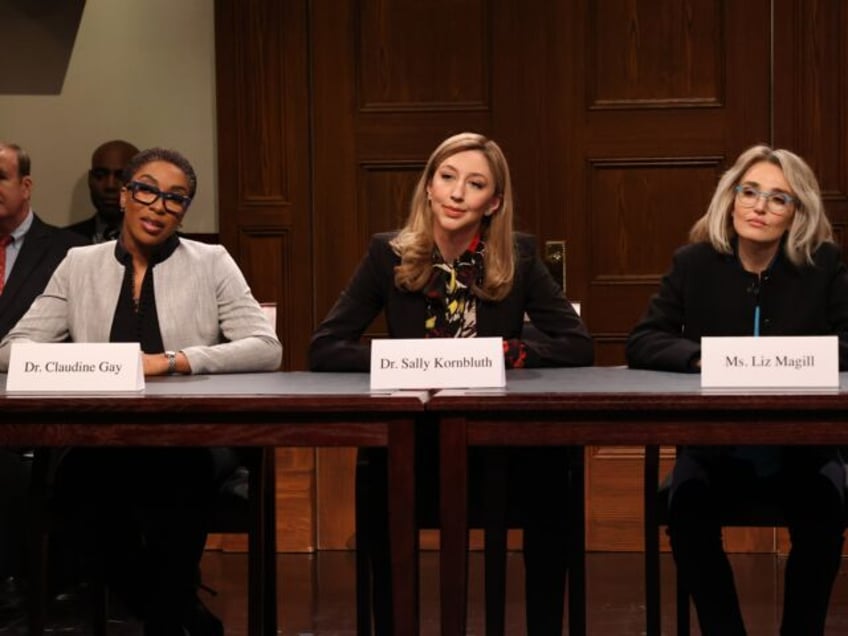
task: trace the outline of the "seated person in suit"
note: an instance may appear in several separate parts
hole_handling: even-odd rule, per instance
[[[7,369],[10,345],[17,341],[58,342],[140,342],[145,375],[274,371],[280,366],[282,346],[234,261],[222,246],[208,245],[181,238],[176,233],[196,191],[196,175],[190,163],[176,151],[154,148],[138,153],[127,165],[120,201],[125,214],[119,240],[70,250],[42,294],[0,345],[0,369]],[[72,449],[63,460],[56,479],[57,498],[69,513],[83,512],[88,522],[81,531],[92,553],[101,555],[107,579],[143,619],[147,636],[223,634],[222,625],[197,599],[199,562],[205,542],[210,505],[221,479],[212,448]]]
[[[462,133],[444,140],[431,155],[415,189],[406,225],[399,231],[375,235],[351,281],[313,336],[310,349],[310,366],[313,371],[369,371],[370,346],[359,339],[380,311],[384,311],[391,338],[480,337],[503,337],[506,368],[592,365],[594,347],[585,327],[537,255],[534,237],[514,233],[512,190],[507,162],[498,144],[476,133]],[[563,494],[567,468],[566,449],[510,449],[508,462],[509,506],[524,508],[524,552],[526,568],[527,625],[530,634],[561,634],[567,557],[565,542],[566,507]],[[375,618],[378,634],[391,632],[385,533],[368,550],[383,560],[375,565]],[[418,482],[425,488],[437,480],[435,441],[419,439]],[[471,458],[471,498],[477,497],[483,454],[476,449]],[[532,340],[522,333],[526,313],[536,327]],[[385,453],[368,450],[369,461],[385,466]],[[372,524],[386,531],[386,511]],[[418,499],[427,507],[429,497],[422,492]],[[386,475],[380,467],[373,474]],[[553,489],[555,497],[546,496]]]
[[[839,335],[840,368],[848,369],[848,273],[833,238],[814,173],[800,157],[786,150],[759,145],[746,150],[720,180],[706,213],[692,226],[689,245],[679,249],[644,317],[628,337],[627,356],[630,367],[697,373],[700,368],[700,340],[702,336],[799,335]],[[784,603],[781,634],[823,635],[831,589],[840,563],[843,534],[844,469],[835,447],[684,447],[673,468],[669,514],[669,534],[678,572],[692,593],[702,634],[728,636],[745,633],[731,570],[722,545],[722,531],[717,519],[721,502],[763,488],[762,492],[776,492],[786,516],[792,544],[786,567]]]
[[[117,238],[121,228],[123,214],[119,200],[124,169],[130,159],[138,153],[138,149],[133,145],[123,140],[112,140],[100,145],[92,154],[91,165],[88,174],[88,184],[91,201],[95,209],[95,214],[89,218],[68,226],[67,229],[83,236],[91,243],[98,243]]]
[[[19,145],[0,142],[0,339],[17,323],[43,289],[53,272],[70,247],[86,243],[82,238],[44,223],[31,209],[32,182],[30,157]],[[17,592],[17,580],[23,575],[24,533],[25,506],[24,499],[28,488],[31,463],[30,454],[20,449],[0,449],[0,579],[7,580],[6,591],[11,593],[8,598],[0,597],[0,625],[20,612],[20,596]]]

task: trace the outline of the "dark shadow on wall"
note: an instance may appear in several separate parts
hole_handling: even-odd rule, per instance
[[[2,42],[4,63],[0,78],[0,95],[49,95],[61,93],[69,62],[85,5],[85,0],[0,0],[0,42]]]

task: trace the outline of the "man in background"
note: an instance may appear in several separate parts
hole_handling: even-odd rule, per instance
[[[43,290],[55,269],[71,246],[87,244],[82,237],[44,223],[34,213],[31,206],[33,182],[30,174],[31,162],[27,153],[17,145],[0,141],[0,339],[13,327]],[[23,597],[20,582],[26,566],[23,557],[26,553],[25,501],[30,479],[31,455],[19,449],[0,448],[0,581],[0,627],[22,614]]]
[[[92,243],[98,243],[117,238],[121,227],[123,216],[119,201],[120,190],[123,185],[123,170],[127,163],[139,151],[134,145],[122,140],[113,140],[102,144],[93,153],[88,178],[91,201],[96,211],[94,215],[88,219],[68,226],[67,229],[85,237]]]

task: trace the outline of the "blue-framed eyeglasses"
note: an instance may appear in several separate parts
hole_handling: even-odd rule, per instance
[[[165,211],[174,215],[181,215],[187,210],[192,199],[188,196],[172,192],[164,192],[155,186],[147,183],[136,181],[131,181],[125,186],[130,193],[133,199],[137,202],[146,205],[151,205],[161,198]]]
[[[784,192],[770,191],[760,191],[752,186],[743,184],[735,187],[737,202],[744,207],[754,207],[760,198],[765,198],[765,208],[773,214],[780,215],[787,213],[793,204],[799,203],[798,199]]]

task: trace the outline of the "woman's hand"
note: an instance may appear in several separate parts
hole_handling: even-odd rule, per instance
[[[168,357],[162,352],[157,354],[143,354],[143,370],[145,376],[155,376],[168,375]],[[176,353],[176,362],[175,373],[182,374],[191,374],[191,368],[186,356],[181,351]]]

